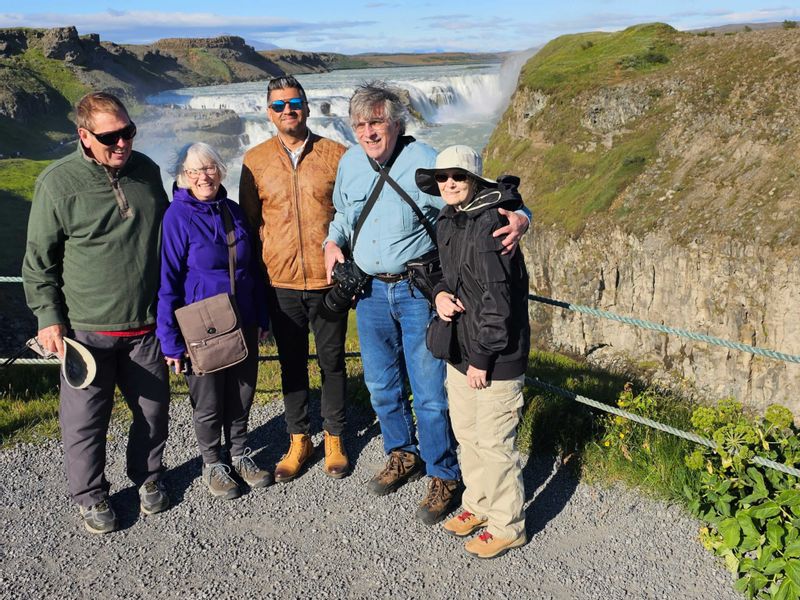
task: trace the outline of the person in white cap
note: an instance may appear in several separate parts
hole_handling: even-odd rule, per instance
[[[484,527],[484,531],[466,543],[465,551],[480,558],[493,558],[526,543],[523,507],[523,485],[519,455],[515,447],[516,430],[523,405],[523,385],[530,345],[530,330],[528,314],[528,277],[522,253],[503,254],[503,244],[492,234],[506,225],[507,219],[496,209],[517,210],[522,206],[517,177],[506,176],[494,181],[482,177],[481,157],[469,146],[458,145],[447,148],[439,154],[433,169],[417,169],[416,183],[423,192],[442,197],[446,205],[438,217],[436,230],[444,279],[433,289],[439,328],[435,320],[429,329],[428,345],[434,355],[447,360],[446,384],[453,430],[461,448],[459,459],[465,487],[462,499],[463,511],[443,524],[444,529],[454,536],[465,537]]]
[[[164,468],[162,457],[168,430],[169,386],[167,369],[154,329],[158,285],[161,219],[168,205],[158,166],[146,156],[132,150],[136,129],[121,101],[110,93],[98,92],[85,95],[76,106],[78,142],[75,152],[49,165],[37,179],[28,226],[28,237],[22,273],[27,303],[38,319],[38,339],[44,349],[63,358],[67,333],[90,351],[98,367],[95,377],[84,389],[72,387],[64,376],[61,381],[59,414],[70,497],[78,504],[87,531],[103,534],[118,529],[117,517],[108,497],[110,485],[105,475],[107,434],[117,386],[133,414],[127,446],[127,475],[139,489],[140,510],[147,515],[161,512],[170,505],[162,479]]]

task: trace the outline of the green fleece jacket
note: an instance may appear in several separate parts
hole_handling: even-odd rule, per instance
[[[157,165],[145,155],[135,152],[116,174],[86,156],[80,143],[76,152],[49,165],[37,179],[29,220],[26,250],[22,272],[27,303],[38,319],[39,329],[59,323],[76,330],[93,331],[120,331],[154,324],[159,281],[161,222],[168,203]]]

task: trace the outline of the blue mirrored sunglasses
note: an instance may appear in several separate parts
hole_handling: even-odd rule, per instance
[[[277,113],[282,113],[288,104],[290,110],[294,111],[298,111],[302,110],[304,103],[303,98],[292,98],[287,101],[283,100],[277,100],[269,104],[270,109]]]

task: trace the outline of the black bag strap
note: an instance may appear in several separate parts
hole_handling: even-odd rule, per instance
[[[385,181],[381,176],[375,183],[368,199],[358,218],[353,231],[350,250],[352,256],[354,253],[355,243],[368,215],[374,206],[384,185]],[[402,150],[414,138],[405,136],[398,139],[390,159],[387,161],[385,169],[389,170]],[[368,157],[371,166],[380,174],[382,170],[380,166],[374,159]]]
[[[235,296],[235,276],[236,254],[236,244],[234,228],[231,216],[229,209],[225,206],[224,200],[220,202],[220,211],[222,216],[227,239],[228,257],[230,285],[231,289],[231,294]]]
[[[422,212],[418,205],[413,201],[405,190],[390,176],[388,168],[381,167],[374,159],[370,158],[370,163],[374,169],[379,173],[380,181],[377,185],[382,185],[384,181],[388,183],[400,197],[403,200],[410,206],[420,222],[424,227],[431,239],[435,248],[438,248],[435,232],[432,225]],[[406,138],[412,141],[414,138]],[[400,145],[400,140],[397,144]]]
[[[355,244],[361,229],[366,221],[368,215],[374,206],[383,187],[384,181],[383,179],[379,179],[374,186],[370,195],[364,207],[361,212],[355,225],[350,246],[351,255],[354,255]]]

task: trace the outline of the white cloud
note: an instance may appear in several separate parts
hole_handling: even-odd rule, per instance
[[[224,31],[234,31],[239,35],[261,34],[270,36],[295,34],[306,31],[331,33],[343,29],[371,24],[371,21],[342,21],[319,23],[293,20],[275,17],[243,16],[228,16],[205,12],[174,12],[109,10],[90,14],[42,13],[34,14],[0,13],[0,27],[18,27],[22,26],[43,28],[73,25],[82,33],[100,33],[104,36],[111,36],[114,41],[127,41],[113,36],[141,38],[144,31],[152,41],[165,34],[187,36],[218,34]]]
[[[731,23],[740,23],[766,21],[780,21],[797,17],[800,13],[797,8],[777,8],[775,9],[766,9],[744,12],[729,13],[721,16],[724,21]]]

